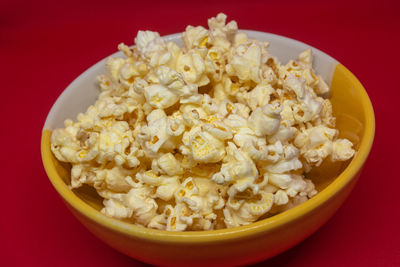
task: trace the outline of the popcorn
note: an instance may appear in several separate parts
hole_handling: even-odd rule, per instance
[[[167,46],[164,41],[157,32],[147,31],[139,31],[135,40],[136,46],[140,57],[149,63],[150,66],[153,67],[164,64],[167,64],[171,57],[171,53],[168,51]]]
[[[168,177],[170,178],[166,178],[162,179],[162,181],[158,186],[156,191],[155,196],[162,200],[166,201],[170,201],[173,198],[174,194],[179,186],[179,181],[178,177]]]
[[[319,166],[325,158],[331,155],[331,159],[334,161],[339,160],[346,160],[350,158],[354,155],[354,150],[350,147],[352,146],[351,142],[346,139],[342,139],[334,140],[337,135],[337,130],[320,125],[303,131],[302,133],[298,134],[294,141],[295,145],[300,148],[300,152],[307,162],[313,165]]]
[[[249,126],[255,133],[258,136],[272,135],[278,131],[281,119],[280,114],[282,108],[268,104],[266,105],[255,109],[250,116],[248,120]]]
[[[289,201],[289,200],[288,196],[286,192],[282,190],[278,190],[274,195],[274,203],[277,205],[284,205],[288,203]]]
[[[95,171],[97,177],[101,178],[101,180],[103,180],[105,185],[108,190],[110,190],[114,192],[125,192],[125,193],[129,191],[131,187],[126,181],[125,178],[129,176],[131,173],[130,171],[124,168],[116,166],[117,167],[115,167],[111,169],[104,169]]]
[[[172,153],[168,153],[161,156],[161,157],[157,159],[157,165],[158,165],[160,170],[161,170],[169,176],[177,175],[183,173],[182,167],[181,169],[180,164],[176,159]]]
[[[178,96],[174,94],[170,91],[164,86],[159,84],[153,84],[155,85],[151,85],[146,88],[144,93],[146,100],[149,104],[155,108],[162,109],[168,108],[169,107],[173,105],[179,100]]]
[[[229,49],[229,48],[238,29],[236,22],[232,21],[226,24],[226,20],[227,16],[223,13],[219,13],[215,18],[210,18],[208,21],[208,25],[210,29],[210,43],[217,47],[219,47],[225,50]]]
[[[169,116],[167,119],[167,125],[166,130],[168,135],[173,136],[180,136],[185,130],[185,128],[183,122],[183,116],[180,114],[174,117],[173,116]],[[174,113],[177,114],[179,113]]]
[[[113,81],[117,81],[118,79],[118,74],[120,69],[124,63],[125,62],[124,59],[120,58],[115,58],[109,57],[106,62],[106,71],[109,76]]]
[[[151,157],[156,157],[156,153],[164,146],[167,144],[170,137],[167,132],[167,117],[164,111],[160,109],[156,109],[151,112],[147,117],[148,122],[147,126],[141,126],[141,133],[138,137],[142,144],[142,148],[147,152],[147,156],[153,158]]]
[[[155,192],[155,196],[165,201],[170,201],[173,196],[179,185],[179,181],[177,176],[173,176],[171,177],[164,175],[159,176],[153,171],[147,171],[145,172],[141,172],[136,174],[136,176],[137,180],[144,184],[146,184],[150,186],[157,187],[156,191]]]
[[[296,77],[295,75],[291,74],[284,80],[284,82],[283,86],[288,90],[290,90],[294,91],[298,99],[302,99],[304,96],[304,91],[305,91],[304,87],[304,83],[305,83],[304,79],[301,80]]]
[[[108,199],[103,202],[104,206],[104,208],[100,211],[106,215],[112,217],[119,219],[123,219],[128,218],[132,216],[133,211],[125,206],[124,204],[117,200],[112,199]]]
[[[166,223],[165,230],[172,231],[182,231],[186,230],[188,226],[190,226],[193,222],[193,216],[191,216],[191,213],[187,207],[183,204],[178,204],[173,207],[169,205],[164,212],[166,217]],[[199,216],[194,216],[197,217]]]
[[[246,96],[247,104],[251,109],[253,112],[257,107],[261,107],[265,105],[270,104],[270,96],[274,91],[274,90],[270,84],[259,84],[252,90]]]
[[[61,161],[74,163],[77,162],[76,157],[76,153],[80,150],[80,146],[74,135],[67,130],[61,129],[55,129],[52,134],[51,139],[51,148],[55,156]]]
[[[245,178],[255,179],[255,177],[258,173],[253,161],[249,159],[247,155],[238,149],[233,143],[229,142],[228,145],[228,152],[229,162],[223,163],[221,167],[221,171],[215,174],[212,178],[213,181],[219,184],[223,184],[240,179]]]
[[[227,125],[220,121],[216,121],[212,123],[207,123],[202,125],[202,130],[207,132],[211,134],[213,136],[220,140],[225,140],[232,139],[233,136],[230,130]]]
[[[51,138],[51,149],[57,160],[71,164],[71,190],[86,184],[93,187],[104,200],[101,212],[107,216],[155,229],[171,231],[191,231],[221,229],[245,225],[301,204],[317,194],[314,183],[303,175],[327,159],[331,161],[345,161],[351,159],[356,152],[349,140],[340,138],[332,112],[332,105],[328,99],[329,87],[312,68],[313,57],[310,49],[300,53],[297,60],[291,60],[284,65],[267,51],[268,43],[252,39],[239,30],[235,21],[226,23],[227,16],[221,13],[208,20],[209,28],[188,26],[182,36],[183,48],[172,42],[166,42],[157,32],[139,31],[135,40],[136,46],[117,45],[126,58],[107,58],[106,73],[97,77],[101,92],[95,103],[77,117],[77,121],[66,120],[62,129],[54,129]]]
[[[268,175],[268,182],[273,185],[277,187],[282,189],[286,189],[288,188],[290,183],[292,180],[292,175],[288,174],[282,174],[272,173]]]
[[[319,95],[323,95],[329,93],[329,87],[325,82],[320,75],[316,76],[312,68],[312,60],[313,60],[312,56],[311,49],[309,49],[299,54],[299,63],[307,67],[304,71],[304,76],[307,82],[307,84],[313,86],[315,93]]]
[[[207,94],[203,94],[205,95],[202,95],[201,104],[204,111],[208,114],[214,114],[218,112],[218,106],[216,102]]]
[[[150,195],[151,191],[151,187],[142,187],[140,188],[133,188],[127,193],[125,202],[127,207],[132,210],[133,218],[136,222],[140,224],[147,225],[154,216],[156,215],[158,206],[154,199]]]
[[[297,157],[292,157],[294,158],[287,159],[283,159],[276,163],[274,164],[268,165],[264,168],[269,172],[274,173],[283,173],[288,172],[302,168],[302,166],[303,166],[301,162]]]
[[[196,83],[200,86],[203,86],[209,83],[209,78],[205,74],[205,67],[204,62],[200,55],[190,50],[188,53],[180,56],[177,61],[176,66],[176,70],[183,75],[184,79],[187,83]]]
[[[209,39],[209,34],[208,30],[201,26],[194,27],[192,26],[187,26],[185,32],[182,34],[183,46],[186,50],[189,50],[193,48],[206,47],[207,43]]]
[[[227,67],[231,67],[233,72],[238,76],[240,80],[251,80],[255,82],[260,82],[259,71],[260,71],[261,61],[262,48],[255,43],[253,43],[248,46],[246,45],[241,45],[237,47],[231,60],[231,63]]]
[[[225,219],[224,220],[225,224],[229,227],[237,227],[242,225],[246,225],[254,221],[261,216],[266,213],[270,210],[274,202],[274,194],[263,191],[259,195],[259,199],[251,199],[247,201],[243,200],[237,201],[232,205],[227,204],[226,208],[223,210]]]
[[[296,195],[312,197],[313,196],[317,193],[312,182],[311,181],[307,179],[303,179],[300,175],[296,175],[292,174],[290,184],[289,182],[288,187],[286,190],[286,194],[287,192],[288,196],[295,197]]]
[[[225,67],[225,61],[226,57],[224,53],[223,49],[216,47],[211,47],[208,51],[204,61],[206,69],[207,74],[211,77],[214,82],[218,82],[221,81]]]
[[[353,156],[355,152],[352,148],[352,144],[349,140],[345,139],[339,139],[335,141],[334,141],[332,145],[332,150],[331,159],[334,161],[343,161],[347,160]]]
[[[224,143],[209,133],[204,131],[197,131],[190,137],[190,141],[189,145],[191,148],[192,155],[194,160],[199,162],[206,163],[212,163],[220,161],[225,155]]]

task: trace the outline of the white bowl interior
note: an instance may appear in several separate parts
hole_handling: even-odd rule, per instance
[[[63,127],[63,123],[65,119],[75,119],[78,114],[86,111],[88,107],[94,103],[100,91],[97,82],[96,77],[101,74],[105,74],[105,64],[107,57],[100,61],[88,69],[73,81],[63,92],[58,98],[52,107],[48,115],[44,125],[44,129],[53,129]],[[313,66],[317,73],[321,75],[326,82],[330,85],[334,70],[338,62],[327,54],[313,47],[301,42],[285,37],[269,33],[247,30],[243,30],[250,38],[254,38],[263,41],[267,41],[270,43],[269,52],[278,58],[284,65],[288,60],[297,58],[298,54],[311,47],[314,58]],[[167,41],[173,41],[182,46],[181,33],[169,35],[163,38]],[[117,52],[111,55],[113,57],[123,57],[122,52]]]

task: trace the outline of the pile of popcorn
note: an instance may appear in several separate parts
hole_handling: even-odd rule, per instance
[[[188,26],[182,35],[183,48],[172,42],[165,42],[157,32],[139,31],[135,40],[136,46],[130,48],[123,43],[118,46],[126,58],[109,58],[106,64],[107,74],[98,76],[101,92],[97,101],[84,113],[78,114],[76,122],[65,120],[65,128],[54,130],[51,137],[51,150],[59,161],[71,163],[71,188],[77,188],[85,184],[92,186],[104,200],[104,208],[100,211],[108,216],[146,227],[172,231],[221,229],[249,224],[300,204],[317,194],[313,182],[303,176],[315,166],[319,166],[327,157],[332,161],[346,161],[354,155],[353,145],[348,139],[339,139],[330,101],[321,97],[329,94],[329,87],[312,68],[312,55],[310,50],[303,51],[296,60],[290,60],[285,66],[267,51],[268,43],[248,38],[245,33],[239,32],[235,20],[226,24],[226,15],[220,14],[208,20],[209,28]]]

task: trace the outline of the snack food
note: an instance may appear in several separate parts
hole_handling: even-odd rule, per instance
[[[310,49],[301,53],[297,61],[292,60],[283,65],[266,50],[269,44],[248,38],[244,33],[238,32],[236,22],[225,23],[226,15],[221,14],[209,20],[209,29],[188,26],[182,36],[184,44],[182,48],[171,42],[167,43],[155,32],[139,32],[132,49],[121,43],[119,48],[127,58],[110,58],[107,62],[107,74],[99,77],[101,92],[97,101],[83,114],[79,114],[76,122],[65,120],[65,129],[54,129],[51,139],[51,148],[58,160],[71,163],[71,189],[86,184],[93,186],[104,199],[103,214],[151,228],[176,231],[193,230],[207,230],[244,225],[302,203],[317,193],[312,182],[304,177],[304,173],[319,165],[328,157],[332,160],[347,160],[353,156],[352,142],[338,138],[330,101],[319,96],[329,93],[329,87],[312,69],[312,57]]]

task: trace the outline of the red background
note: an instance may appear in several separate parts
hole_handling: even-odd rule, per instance
[[[68,211],[49,182],[42,166],[40,151],[40,139],[42,126],[52,104],[68,84],[82,72],[99,60],[114,52],[119,42],[133,43],[133,39],[139,29],[157,30],[163,35],[183,31],[185,25],[206,25],[206,19],[222,11],[238,22],[240,28],[270,32],[300,40],[320,49],[337,59],[352,71],[364,85],[372,101],[376,113],[377,129],[374,145],[359,182],[344,205],[331,220],[316,233],[295,248],[257,266],[400,266],[400,234],[398,190],[400,183],[396,173],[399,129],[399,60],[400,6],[398,1],[377,1],[373,3],[345,1],[281,1],[222,1],[215,3],[209,0],[181,3],[166,1],[93,1],[89,2],[72,0],[62,4],[57,1],[0,1],[0,89],[2,93],[1,112],[2,161],[3,165],[0,186],[0,266],[143,266],[145,265],[113,250],[90,234]]]

